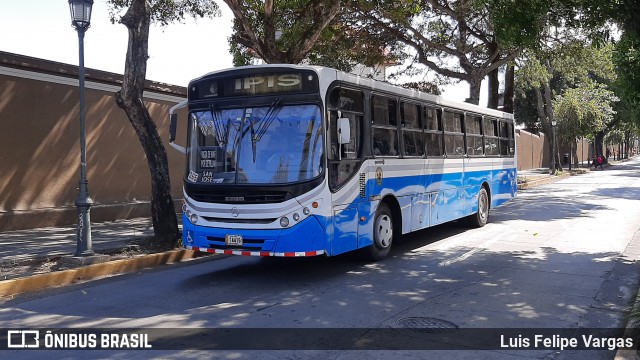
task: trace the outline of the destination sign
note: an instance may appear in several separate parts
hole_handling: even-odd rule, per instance
[[[233,85],[231,93],[236,94],[262,94],[288,92],[299,91],[302,89],[302,85],[301,74],[296,73],[294,74],[283,74],[263,76],[252,76],[233,79],[233,83],[227,81],[226,85]]]
[[[214,79],[204,79],[190,86],[189,97],[199,99],[254,95],[291,94],[304,92],[308,93],[318,91],[318,86],[317,75],[311,71],[298,71],[294,72],[288,71],[279,73],[267,73],[263,74],[257,73],[248,75],[244,72],[242,76],[226,76],[220,75],[220,78]]]

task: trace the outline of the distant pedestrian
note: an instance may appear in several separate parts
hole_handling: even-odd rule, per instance
[[[602,155],[598,155],[596,159],[596,170],[599,165],[600,169],[604,169],[603,168],[604,159]]]

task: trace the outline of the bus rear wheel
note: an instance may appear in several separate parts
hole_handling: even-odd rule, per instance
[[[478,202],[477,206],[478,208],[476,213],[469,216],[468,219],[469,223],[474,227],[482,227],[487,224],[489,213],[489,201],[488,194],[485,188],[483,186],[478,193]]]
[[[373,239],[373,244],[364,249],[366,258],[375,261],[380,260],[386,257],[390,250],[393,240],[393,235],[394,226],[392,214],[389,208],[385,203],[381,203],[378,207],[374,220]]]

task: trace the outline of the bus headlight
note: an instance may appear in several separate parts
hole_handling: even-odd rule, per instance
[[[307,207],[306,206],[303,210],[303,214],[306,216],[308,216],[311,212],[309,208]]]
[[[300,220],[300,215],[298,213],[294,213],[292,217],[293,217],[293,220],[297,222],[298,221]]]
[[[285,216],[284,216],[280,218],[280,225],[285,228],[289,226],[289,219]]]
[[[190,219],[191,223],[196,224],[198,220],[198,216],[196,214],[191,214],[189,217],[189,221]]]
[[[182,211],[183,213],[187,211],[187,207],[186,203],[183,203],[182,207]]]

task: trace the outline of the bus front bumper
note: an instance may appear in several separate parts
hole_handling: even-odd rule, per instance
[[[314,256],[326,254],[326,240],[325,232],[317,218],[312,216],[289,228],[261,230],[251,229],[230,229],[193,225],[183,213],[183,246],[189,250],[220,254],[248,256],[302,257],[307,256]]]

